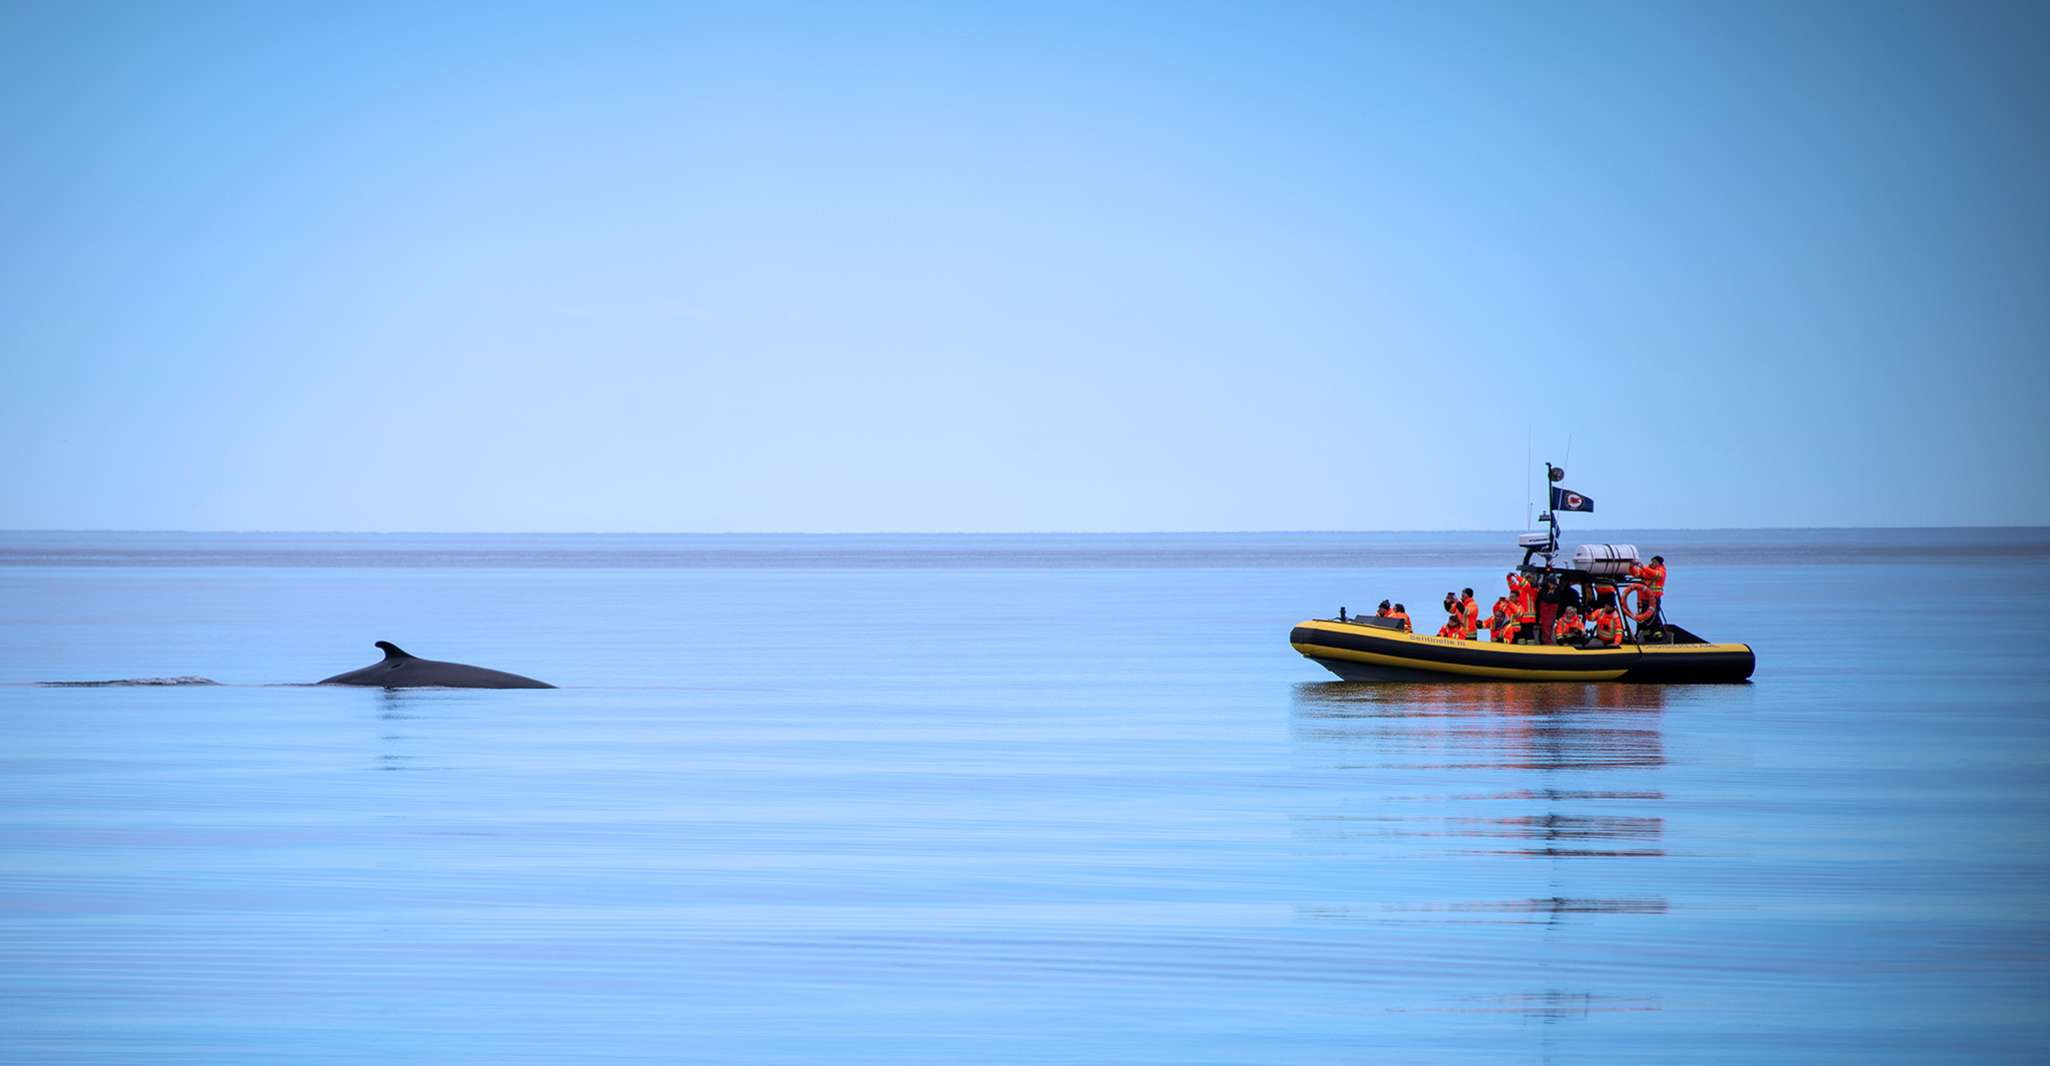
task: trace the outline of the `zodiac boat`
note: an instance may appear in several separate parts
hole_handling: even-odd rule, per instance
[[[1749,678],[1755,667],[1755,656],[1747,644],[1711,644],[1672,624],[1663,628],[1673,643],[1624,643],[1621,647],[1592,649],[1551,645],[1499,644],[1406,633],[1386,619],[1362,618],[1305,620],[1294,627],[1289,638],[1295,650],[1347,681],[1434,680],[1616,681],[1658,683],[1738,682]]]
[[[1743,682],[1753,674],[1756,656],[1748,645],[1711,643],[1665,619],[1661,598],[1639,598],[1639,609],[1624,612],[1623,643],[1612,647],[1563,646],[1549,643],[1554,611],[1566,603],[1583,603],[1604,592],[1617,595],[1630,591],[1629,572],[1638,560],[1634,545],[1580,545],[1567,565],[1554,565],[1559,552],[1557,514],[1546,513],[1549,530],[1519,536],[1525,559],[1518,567],[1525,580],[1546,591],[1540,599],[1537,643],[1496,643],[1406,633],[1397,620],[1379,617],[1340,617],[1302,621],[1293,627],[1289,641],[1295,650],[1347,681],[1477,680],[1668,683]],[[1551,509],[1592,510],[1591,499],[1554,487]],[[1564,472],[1547,464],[1548,479],[1556,483]]]

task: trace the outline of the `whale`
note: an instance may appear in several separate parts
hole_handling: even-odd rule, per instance
[[[386,641],[378,641],[373,645],[384,652],[383,660],[372,665],[326,678],[316,683],[322,685],[347,685],[390,688],[431,687],[503,689],[552,689],[554,685],[512,673],[458,663],[421,659]]]

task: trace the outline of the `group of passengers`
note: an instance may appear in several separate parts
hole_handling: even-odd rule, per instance
[[[1458,640],[1476,640],[1480,629],[1488,629],[1493,643],[1549,644],[1593,649],[1620,647],[1626,638],[1625,603],[1634,594],[1637,604],[1626,613],[1641,626],[1657,620],[1666,576],[1663,556],[1653,555],[1648,565],[1631,565],[1623,585],[1596,579],[1588,583],[1585,596],[1580,586],[1562,579],[1559,573],[1545,573],[1538,582],[1517,571],[1506,574],[1508,593],[1494,601],[1491,613],[1483,618],[1472,587],[1445,594],[1443,605],[1448,617],[1435,636]],[[1405,633],[1414,632],[1405,605],[1382,600],[1375,615],[1396,622]],[[1550,640],[1542,639],[1540,617],[1550,618]]]

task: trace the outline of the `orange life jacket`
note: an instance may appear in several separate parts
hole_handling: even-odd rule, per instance
[[[1399,620],[1402,627],[1402,631],[1406,633],[1413,632],[1411,620],[1406,612],[1396,611],[1391,611],[1387,617]]]
[[[1465,617],[1465,626],[1470,635],[1478,627],[1479,613],[1477,601],[1471,597],[1461,597],[1460,606]]]
[[[1511,585],[1511,599],[1516,617],[1523,622],[1530,623],[1536,620],[1537,587],[1528,580],[1518,577]]]
[[[1664,564],[1649,564],[1642,566],[1631,566],[1630,571],[1631,576],[1641,579],[1645,586],[1655,595],[1662,595],[1664,584],[1667,576]]]
[[[1571,637],[1585,636],[1580,619],[1576,614],[1567,614],[1561,616],[1555,624],[1554,629],[1554,643],[1562,643]]]
[[[1597,640],[1606,645],[1620,645],[1622,636],[1620,619],[1613,609],[1603,608],[1594,613]]]

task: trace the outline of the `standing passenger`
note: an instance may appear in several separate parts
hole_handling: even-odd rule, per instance
[[[1509,576],[1510,597],[1514,610],[1514,616],[1520,628],[1527,631],[1532,630],[1536,623],[1536,587],[1520,574],[1512,573]]]
[[[1472,588],[1468,587],[1462,590],[1460,606],[1464,615],[1467,639],[1475,639],[1480,625],[1478,605]]]
[[[1648,566],[1631,566],[1629,572],[1631,577],[1638,579],[1646,590],[1651,602],[1645,605],[1647,610],[1655,610],[1657,603],[1662,597],[1667,574],[1662,555],[1653,555]]]

